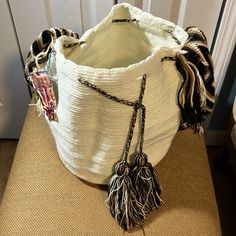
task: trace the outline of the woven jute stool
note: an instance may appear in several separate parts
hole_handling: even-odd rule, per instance
[[[104,205],[104,201],[107,197],[107,192],[99,186],[89,184],[81,180],[68,171],[59,159],[53,138],[44,118],[38,117],[35,108],[31,106],[28,112],[16,152],[14,161],[6,189],[0,207],[0,236],[39,235],[95,235],[112,236],[124,234],[112,217]],[[178,132],[172,143],[171,147],[164,159],[155,167],[163,188],[162,196],[164,203],[160,209],[149,214],[144,225],[146,235],[170,236],[175,235],[187,236],[192,235],[217,236],[221,234],[218,212],[205,146],[204,138],[194,134],[191,130]],[[143,231],[138,227],[124,233],[128,235],[143,235]]]

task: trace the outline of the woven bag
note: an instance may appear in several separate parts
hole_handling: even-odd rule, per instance
[[[114,164],[121,159],[130,123],[132,108],[109,100],[87,87],[83,86],[78,82],[78,78],[83,78],[89,81],[115,96],[132,101],[137,100],[140,87],[140,80],[145,72],[147,76],[147,84],[143,102],[147,110],[144,146],[150,162],[155,165],[164,157],[170,146],[171,142],[177,131],[180,123],[180,113],[176,98],[178,89],[181,81],[181,77],[172,61],[160,62],[164,56],[174,57],[187,41],[187,35],[183,29],[165,20],[153,16],[129,5],[123,4],[114,7],[106,18],[96,26],[85,33],[80,40],[73,37],[63,36],[57,39],[54,47],[56,54],[56,63],[58,90],[57,112],[58,122],[52,120],[48,123],[55,139],[59,156],[67,168],[73,173],[79,177],[93,183],[107,184],[110,176],[113,172]],[[130,153],[135,151],[138,137],[139,129],[135,127]],[[130,19],[132,15],[138,22],[123,23],[123,22],[111,23],[115,19]],[[177,44],[169,32],[179,39],[181,45]],[[76,45],[71,47],[67,47],[63,45]],[[81,40],[87,42],[80,45]]]
[[[196,132],[202,132],[202,122],[204,118],[212,109],[214,101],[213,71],[211,58],[208,50],[205,36],[201,31],[193,27],[185,30],[171,22],[154,16],[128,4],[124,3],[114,6],[106,18],[93,28],[89,30],[79,39],[77,34],[67,30],[54,28],[40,35],[42,47],[34,45],[28,57],[25,70],[27,78],[34,72],[47,70],[52,79],[55,105],[52,117],[45,114],[46,119],[54,137],[59,155],[65,166],[75,175],[89,182],[99,184],[107,184],[114,172],[115,165],[125,156],[122,166],[116,166],[116,177],[125,177],[129,172],[123,164],[134,162],[133,154],[145,149],[145,154],[135,163],[139,166],[146,164],[148,155],[148,162],[155,166],[165,156],[180,125],[184,128],[192,127]],[[127,229],[142,222],[144,215],[154,207],[158,207],[161,202],[160,198],[158,204],[151,204],[150,209],[140,213],[140,221],[136,220],[124,223],[115,213],[111,212],[123,229]],[[108,204],[112,205],[112,196],[109,195]],[[41,106],[45,109],[43,102],[41,97]],[[110,190],[114,187],[110,181]],[[32,85],[32,79],[27,80]]]

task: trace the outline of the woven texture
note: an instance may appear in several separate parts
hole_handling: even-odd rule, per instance
[[[0,236],[36,235],[40,236],[55,235],[60,236],[71,235],[90,235],[113,236],[124,235],[111,216],[104,203],[107,193],[96,185],[92,185],[82,181],[67,170],[59,159],[53,138],[43,117],[37,117],[34,107],[30,107],[19,142],[8,183],[0,208]],[[157,165],[156,170],[163,188],[163,198],[165,202],[160,209],[151,213],[144,224],[146,235],[172,236],[221,236],[217,207],[203,138],[188,131],[178,131],[165,158]],[[142,235],[142,229],[136,228],[125,235]]]
[[[187,34],[182,28],[170,22],[154,16],[128,4],[121,4],[114,7],[106,18],[100,23],[82,36],[81,40],[85,42],[81,45],[78,38],[63,36],[56,40],[55,46],[58,87],[58,105],[57,110],[58,122],[51,121],[49,124],[55,139],[59,155],[66,167],[73,173],[81,178],[93,183],[102,184],[107,184],[109,179],[113,172],[114,165],[122,159],[122,155],[127,137],[133,108],[110,100],[93,90],[80,83],[78,79],[83,78],[111,95],[134,102],[138,99],[140,88],[140,81],[143,75],[147,73],[147,82],[143,104],[146,108],[146,115],[144,149],[148,156],[151,163],[155,165],[164,157],[179,126],[180,120],[180,113],[177,101],[177,94],[182,78],[178,72],[173,61],[160,61],[165,56],[174,57],[187,40]],[[130,154],[134,153],[138,142],[139,128],[135,127],[130,150]],[[112,19],[123,18],[136,18],[138,22],[120,23],[112,23]],[[178,38],[181,44],[176,43],[170,33]],[[70,48],[63,45],[76,45]]]

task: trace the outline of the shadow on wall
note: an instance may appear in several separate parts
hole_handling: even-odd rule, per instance
[[[235,46],[229,65],[225,78],[215,109],[215,110],[212,117],[211,123],[209,127],[210,130],[225,130],[227,127],[231,113],[235,96],[236,96],[236,69],[235,65],[236,61],[236,46]]]
[[[2,78],[1,85],[1,92],[4,99],[3,104],[0,111],[3,112],[0,118],[1,123],[0,124],[0,134],[1,138],[5,138],[9,139],[14,138],[18,138],[20,134],[30,99],[29,93],[27,89],[27,85],[24,81],[23,69],[22,71],[19,65],[19,56],[16,56],[15,53],[10,53],[5,59],[5,66],[2,72],[1,77]]]

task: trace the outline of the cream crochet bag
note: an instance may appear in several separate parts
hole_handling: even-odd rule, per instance
[[[63,36],[58,39],[55,44],[58,87],[59,96],[57,110],[58,122],[51,121],[48,123],[54,136],[60,157],[66,167],[77,176],[90,182],[100,184],[107,184],[109,179],[113,172],[114,164],[121,159],[130,123],[130,119],[133,109],[105,98],[95,91],[80,84],[77,78],[83,78],[115,96],[132,101],[138,100],[140,86],[140,80],[143,74],[147,74],[147,83],[143,103],[147,108],[144,148],[149,157],[150,162],[155,165],[163,158],[168,150],[180,124],[180,113],[176,98],[181,78],[173,62],[160,62],[164,56],[173,57],[187,41],[187,33],[181,28],[168,21],[159,18],[155,18],[151,15],[129,5],[124,4],[121,6],[115,6],[104,20],[92,29],[86,32],[80,40],[71,37]],[[138,23],[112,23],[112,19],[129,18],[138,18]],[[134,153],[137,143],[139,129],[136,125],[131,146],[130,153]],[[83,45],[65,48],[64,45],[77,43],[80,41],[86,41]],[[177,45],[170,32],[181,41],[181,45]]]
[[[35,70],[44,70],[47,61],[47,68],[54,79],[54,89],[57,103],[56,112],[57,120],[50,119],[45,115],[46,119],[54,137],[59,155],[65,166],[75,175],[89,182],[99,184],[108,184],[109,180],[114,172],[115,164],[122,160],[125,147],[131,155],[136,152],[140,141],[140,125],[136,125],[130,130],[135,111],[132,106],[126,105],[121,101],[138,102],[137,110],[142,108],[146,109],[145,117],[136,113],[137,123],[141,124],[141,131],[145,121],[145,136],[143,141],[143,147],[150,163],[154,166],[165,156],[180,125],[193,128],[198,131],[202,131],[200,124],[204,115],[211,111],[213,100],[214,88],[208,90],[204,87],[211,87],[213,78],[207,69],[212,70],[212,66],[204,35],[199,29],[195,35],[190,28],[188,33],[179,26],[166,20],[154,16],[128,4],[124,3],[114,6],[108,16],[96,26],[88,31],[79,39],[73,32],[60,29],[55,29],[41,33],[42,47],[33,44],[27,63],[26,74]],[[140,221],[133,216],[131,221],[123,223],[123,215],[120,219],[113,210],[119,208],[115,206],[111,212],[123,229],[142,223],[146,211],[140,213]],[[116,167],[116,177],[125,178],[129,170],[124,167]],[[159,186],[155,185],[158,190],[156,196],[158,203],[152,203],[148,212],[154,207],[158,207],[161,203]],[[190,44],[192,37],[203,49],[203,54]],[[55,33],[51,44],[43,44],[48,35],[52,34]],[[110,192],[118,191],[120,187],[114,187],[113,178],[110,184]],[[113,196],[109,194],[108,204],[113,205]],[[131,134],[130,147],[127,141],[127,134]],[[132,156],[128,155],[126,162],[132,163]],[[203,73],[199,73],[196,63],[200,67]],[[191,49],[195,54],[199,52],[198,57],[192,55]],[[35,58],[31,56],[38,54]]]

